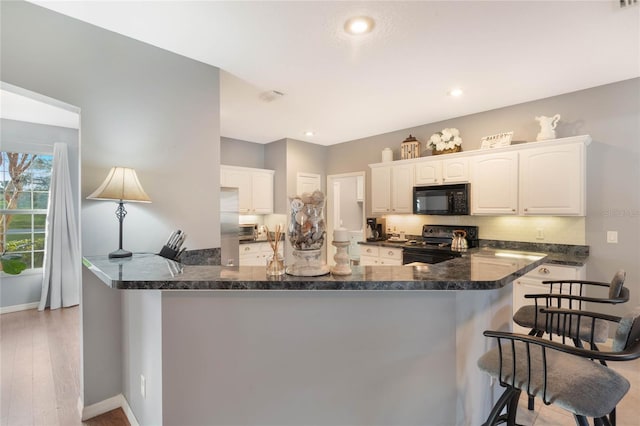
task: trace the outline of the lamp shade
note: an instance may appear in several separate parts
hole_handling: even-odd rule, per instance
[[[131,168],[121,167],[112,167],[108,175],[102,184],[91,194],[87,197],[88,199],[109,200],[115,200],[135,202],[151,202],[150,198],[143,189],[137,177],[135,170]]]

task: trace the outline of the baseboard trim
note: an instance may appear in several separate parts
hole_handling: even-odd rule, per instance
[[[82,422],[115,409],[122,408],[131,426],[140,426],[126,399],[121,393],[117,395],[89,406],[83,406],[83,401],[79,398],[78,406],[81,416]]]
[[[29,303],[9,306],[4,307],[0,307],[0,314],[10,313],[15,312],[37,308],[39,304],[39,302],[31,302],[33,303]]]

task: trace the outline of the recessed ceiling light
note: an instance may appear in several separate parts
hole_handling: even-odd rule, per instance
[[[372,31],[375,24],[373,19],[369,17],[363,16],[348,19],[345,23],[344,28],[347,33],[353,35],[360,35],[368,33]]]
[[[308,137],[311,137],[315,135],[316,134],[312,131],[308,131],[304,132],[304,135]]]
[[[463,90],[459,88],[454,88],[449,91],[449,95],[454,97],[458,97],[462,95],[463,94]]]

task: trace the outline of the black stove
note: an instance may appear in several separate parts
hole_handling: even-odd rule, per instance
[[[422,232],[422,239],[418,239],[407,243],[403,248],[403,264],[407,264],[415,262],[434,264],[462,256],[460,252],[451,250],[451,244],[454,230],[465,230],[467,235],[468,248],[478,247],[479,243],[478,236],[478,227],[471,226],[431,225],[423,225]]]

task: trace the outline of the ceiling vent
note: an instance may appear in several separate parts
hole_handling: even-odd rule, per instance
[[[270,90],[272,91],[266,91],[259,94],[259,99],[267,103],[272,102],[284,96],[284,93],[274,90]]]
[[[620,7],[623,8],[630,6],[636,5],[638,4],[638,0],[619,0]]]

